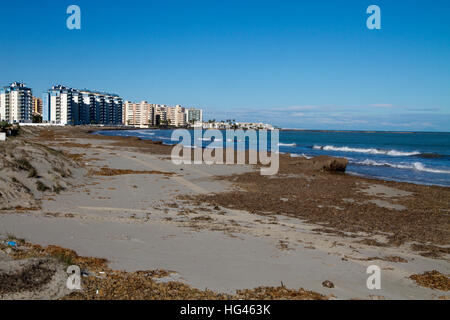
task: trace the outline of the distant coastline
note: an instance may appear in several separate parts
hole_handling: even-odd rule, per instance
[[[288,131],[309,132],[328,132],[328,133],[332,132],[349,133],[376,133],[397,134],[446,134],[450,134],[450,131],[446,132],[436,131],[392,131],[370,130],[328,130],[322,129],[324,130],[316,129],[301,129],[283,128],[278,129],[281,131]]]
[[[393,131],[371,130],[343,130],[335,129],[337,130],[319,129],[306,129],[284,128],[275,128],[278,130],[283,131],[306,132],[310,132],[345,133],[374,133],[397,134],[449,134],[450,136],[450,131],[446,132],[438,131]],[[141,128],[133,126],[116,126],[118,127],[107,126],[104,130],[164,130],[168,130],[181,129],[176,127],[151,127]],[[102,131],[97,126],[93,126],[100,131]],[[193,130],[196,128],[186,128],[189,130]],[[216,130],[227,130],[225,129],[213,129]],[[202,129],[205,130],[212,130],[210,129]]]

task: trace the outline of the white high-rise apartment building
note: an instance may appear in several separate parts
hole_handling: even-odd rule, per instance
[[[125,101],[124,103],[123,120],[124,124],[133,126],[136,125],[140,125],[140,118],[141,120],[140,109],[139,104],[130,102],[131,101]]]
[[[159,125],[168,123],[167,122],[167,106],[165,105],[156,105],[158,104],[154,105],[154,122],[153,120],[154,125],[158,126]]]
[[[202,109],[190,108],[185,110],[186,114],[186,120],[188,124],[194,124],[199,122],[203,122],[203,113]]]
[[[150,126],[154,125],[154,111],[155,109],[153,105],[143,100],[141,103],[133,103],[127,100],[124,104],[124,123],[127,125],[138,126],[143,127]]]
[[[33,113],[33,99],[32,90],[22,83],[15,82],[8,86],[4,87],[0,89],[0,121],[6,121],[12,123],[31,122]]]
[[[174,126],[176,127],[185,126],[186,124],[186,117],[185,108],[184,108],[179,105],[178,105],[174,107],[169,107],[167,111],[167,115],[168,119],[170,122],[169,124]]]
[[[43,121],[51,123],[66,125],[93,124],[115,125],[123,123],[122,116],[122,99],[116,95],[87,90],[78,90],[59,85],[52,87],[49,91],[44,94]]]
[[[202,121],[202,110],[192,108],[188,110],[179,105],[171,107],[165,105],[151,104],[145,101],[138,103],[134,103],[127,100],[124,104],[123,122],[127,125],[144,127],[153,126],[168,125],[178,127],[182,127],[188,125],[188,119],[192,119],[192,123]]]
[[[50,122],[65,125],[74,125],[79,123],[79,92],[73,89],[62,86],[53,86],[51,90],[49,90],[49,95],[48,99],[50,106],[48,114]]]

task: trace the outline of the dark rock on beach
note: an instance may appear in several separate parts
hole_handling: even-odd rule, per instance
[[[306,169],[310,169],[314,171],[340,172],[345,172],[347,164],[348,164],[348,160],[344,158],[338,158],[326,156],[319,156],[311,159],[301,159],[291,162],[291,165],[296,165],[301,166]]]
[[[334,288],[334,286],[333,282],[332,282],[328,280],[327,280],[323,282],[322,285],[323,287],[330,288]]]

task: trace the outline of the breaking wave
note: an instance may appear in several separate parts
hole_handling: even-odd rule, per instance
[[[410,152],[406,152],[395,150],[387,150],[372,148],[356,148],[344,146],[345,147],[339,147],[330,145],[322,146],[315,145],[312,149],[328,151],[349,152],[357,153],[374,154],[379,154],[391,156],[411,156],[420,155],[421,153],[417,151]]]
[[[304,153],[302,154],[298,154],[292,153],[291,152],[290,157],[295,158],[302,157],[308,159],[312,159],[313,157],[305,155]]]
[[[285,143],[278,143],[278,146],[282,146],[293,147],[298,146],[294,143],[289,143],[291,144]]]
[[[150,132],[146,130],[137,130],[133,132],[137,133],[139,135],[145,135],[143,136],[151,135],[151,136],[155,135],[155,132]]]
[[[436,169],[426,167],[420,162],[416,162],[409,164],[395,164],[387,162],[380,162],[368,159],[365,159],[367,160],[356,162],[351,162],[354,164],[373,166],[382,166],[403,169],[415,170],[424,172],[433,173],[450,174],[450,170]]]

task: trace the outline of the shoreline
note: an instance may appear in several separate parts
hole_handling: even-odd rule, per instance
[[[326,132],[335,133],[339,132],[346,133],[375,133],[398,134],[450,134],[450,131],[395,131],[389,130],[391,131],[375,130],[347,130],[337,129],[333,130],[327,129],[309,129],[287,128],[276,128],[277,130],[284,131],[314,132]],[[177,127],[143,127],[143,128],[132,126],[110,126],[112,127],[105,126],[111,129],[108,130],[159,130],[157,129],[164,130],[171,130],[179,128]],[[181,129],[193,130],[196,128],[182,128]],[[225,129],[213,129],[216,130],[227,130]],[[213,130],[211,129],[202,129],[205,130]],[[260,130],[259,128],[254,130]]]
[[[71,168],[73,183],[61,191],[36,192],[38,208],[31,210],[24,208],[2,210],[0,214],[0,234],[12,233],[30,242],[45,246],[56,245],[73,250],[82,256],[106,258],[111,269],[132,272],[139,270],[175,270],[172,280],[184,282],[198,289],[210,288],[215,292],[233,293],[237,290],[267,286],[277,287],[282,282],[289,288],[303,288],[328,296],[332,294],[339,299],[370,298],[375,294],[365,287],[366,267],[374,263],[382,267],[387,286],[375,295],[390,299],[411,297],[428,299],[444,296],[445,292],[419,287],[407,277],[436,269],[443,274],[450,274],[449,257],[450,229],[448,223],[450,188],[384,181],[316,171],[306,166],[309,161],[282,155],[279,174],[273,178],[261,177],[252,166],[220,165],[174,166],[168,158],[171,147],[147,140],[111,136],[91,135],[89,127],[81,128],[46,128],[28,131],[31,143],[44,143],[47,147],[58,150],[78,164],[79,168]],[[43,174],[35,153],[30,162],[37,170],[39,175]],[[321,285],[326,279],[334,282],[334,290]],[[60,176],[60,184],[66,180]]]
[[[368,179],[372,179],[380,181],[388,181],[404,183],[410,183],[415,185],[430,186],[435,186],[447,188],[450,188],[450,185],[440,184],[434,182],[416,181],[399,180],[398,178],[387,179],[382,177],[373,176],[369,174],[360,173],[356,172],[352,172],[348,174]],[[165,146],[169,147],[173,147],[175,145],[165,143],[163,139],[156,140],[152,140],[152,137],[147,138],[149,139],[138,137],[130,136],[124,138],[129,138],[140,139],[146,141],[152,141],[161,142]],[[301,154],[290,152],[279,152],[280,155],[284,155],[288,156],[292,158],[313,158],[313,156],[309,157],[302,156]],[[97,134],[102,136],[119,137],[114,135],[102,134],[99,132],[104,131],[117,131],[115,130],[103,129],[105,130],[97,130],[90,133]],[[342,132],[344,131],[322,130],[303,130],[306,132]],[[157,128],[141,129],[132,130],[134,131],[143,130],[175,130],[172,128],[163,128],[155,129]],[[351,133],[358,132],[363,133],[366,131],[346,131]],[[325,156],[334,158],[335,156],[327,154]],[[203,146],[202,149],[204,150],[209,148]],[[226,131],[223,129],[217,129],[220,131]],[[408,132],[411,133],[422,133],[420,132]],[[127,129],[116,129],[119,130],[129,130]],[[191,128],[186,130],[195,130]],[[301,130],[293,130],[296,131],[303,131]],[[386,133],[393,133],[391,132],[383,132]]]
[[[295,129],[283,128],[278,130],[283,131],[291,131],[312,132],[330,132],[334,133],[338,132],[347,133],[376,133],[397,134],[450,134],[450,132],[449,131],[445,132],[437,131],[388,131],[366,130],[337,130],[339,129],[334,130],[330,130],[310,129]]]

